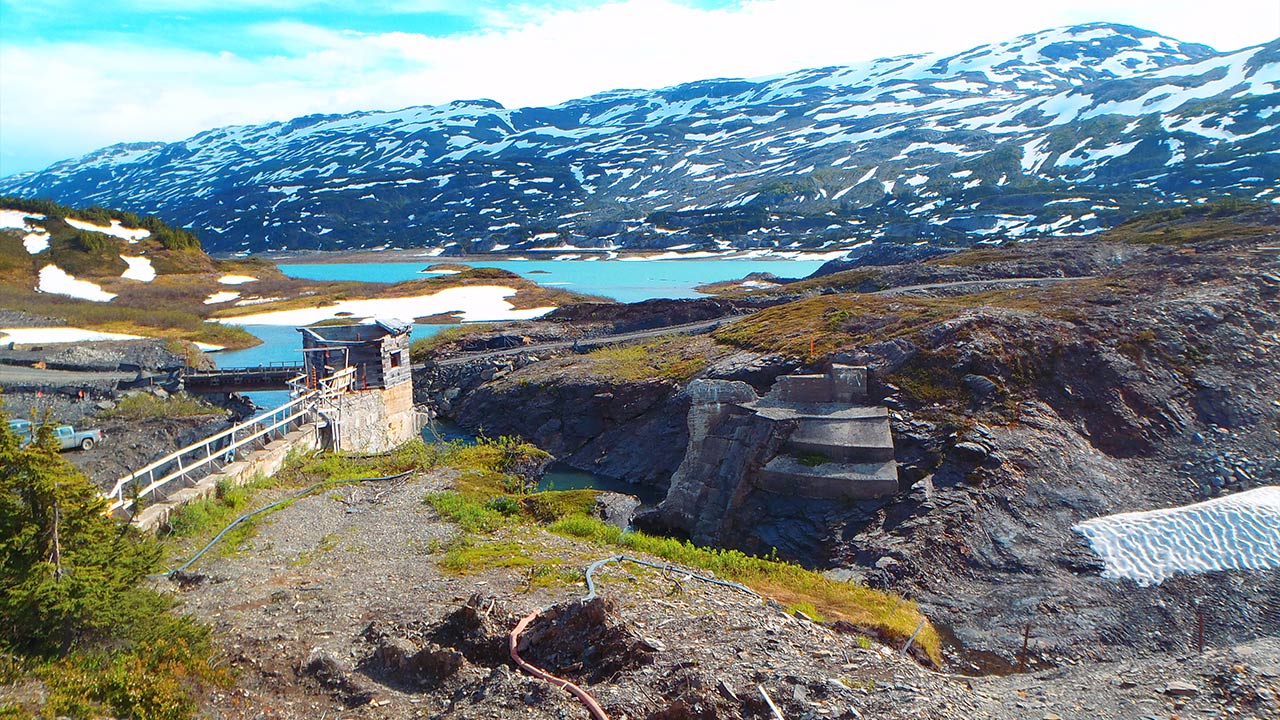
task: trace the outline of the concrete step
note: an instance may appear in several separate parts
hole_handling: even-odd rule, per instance
[[[779,404],[766,398],[755,402],[743,403],[743,407],[751,409],[762,416],[774,420],[782,420],[806,418],[833,419],[888,418],[888,409],[882,406],[851,405],[840,403],[831,403]]]
[[[783,446],[793,454],[819,454],[836,461],[854,463],[870,463],[894,460],[894,449],[890,426],[886,417],[871,417],[850,419],[826,417],[800,417],[798,427]]]
[[[813,498],[862,500],[882,497],[896,494],[899,488],[896,462],[892,460],[872,463],[846,463],[834,462],[813,466],[804,465],[797,457],[789,455],[779,455],[768,462],[758,475],[760,488],[780,494],[790,494]]]

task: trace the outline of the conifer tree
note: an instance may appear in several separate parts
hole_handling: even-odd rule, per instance
[[[134,637],[154,615],[170,605],[165,597],[138,584],[157,568],[161,558],[159,545],[103,514],[105,504],[90,481],[59,454],[50,425],[40,427],[29,445],[23,449],[0,411],[0,569],[0,644],[20,653],[35,655],[63,655],[78,646]]]

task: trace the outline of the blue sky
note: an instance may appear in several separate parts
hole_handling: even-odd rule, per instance
[[[35,169],[117,142],[177,141],[211,127],[286,119],[308,114],[395,108],[467,98],[492,98],[510,107],[549,104],[618,87],[657,87],[709,77],[750,77],[913,52],[956,51],[1052,27],[1095,21],[1123,22],[1228,51],[1280,37],[1280,3],[1275,0],[1216,0],[1208,13],[1203,0],[1072,0],[1066,3],[1019,0],[916,0],[896,3],[879,0],[437,0],[0,0],[0,175]]]

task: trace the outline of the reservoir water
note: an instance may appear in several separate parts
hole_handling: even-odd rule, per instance
[[[701,296],[693,289],[702,284],[742,278],[751,273],[766,272],[782,277],[806,277],[823,264],[819,260],[703,259],[699,260],[587,260],[474,261],[465,263],[477,267],[494,267],[509,270],[540,284],[588,294],[605,296],[622,302],[634,302],[657,298],[689,298]],[[318,280],[353,280],[391,283],[434,276],[420,271],[442,259],[424,258],[419,262],[291,264],[279,265],[284,273],[293,277]],[[234,367],[300,360],[300,338],[293,327],[249,325],[243,328],[264,341],[262,345],[238,351],[219,352],[214,356],[221,367]],[[446,325],[415,325],[410,333],[413,340],[434,335]]]
[[[822,265],[823,261],[803,260],[720,259],[676,260],[637,260],[549,260],[461,261],[473,267],[487,267],[508,270],[537,283],[576,292],[603,296],[622,302],[635,302],[656,298],[689,298],[701,296],[693,289],[702,284],[738,279],[752,273],[762,272],[789,278],[805,277]],[[423,258],[418,262],[294,264],[280,264],[280,270],[293,277],[317,280],[357,280],[377,282],[396,282],[434,277],[421,271],[432,265],[453,261],[443,258]]]

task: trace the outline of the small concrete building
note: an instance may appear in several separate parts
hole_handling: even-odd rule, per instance
[[[308,387],[316,387],[319,382],[348,367],[355,368],[351,391],[331,398],[319,410],[328,422],[329,446],[336,450],[371,453],[392,449],[415,437],[425,425],[426,415],[414,410],[411,371],[409,357],[409,333],[412,325],[396,320],[377,320],[371,324],[336,325],[298,328],[303,340],[304,370]]]

